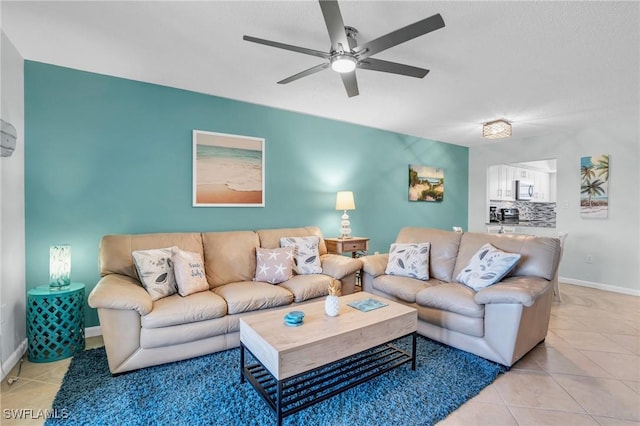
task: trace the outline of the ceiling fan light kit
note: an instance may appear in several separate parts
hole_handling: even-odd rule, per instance
[[[435,15],[399,29],[358,46],[356,38],[357,30],[344,24],[337,0],[319,0],[320,6],[330,38],[331,46],[328,52],[311,49],[244,35],[243,40],[318,57],[325,59],[325,62],[297,73],[278,82],[280,84],[286,84],[331,67],[335,71],[340,73],[343,84],[350,98],[359,94],[355,70],[360,69],[389,73],[418,78],[424,78],[429,70],[408,65],[371,58],[374,55],[395,46],[444,27],[444,22],[440,14]]]
[[[504,119],[501,119],[489,122],[483,124],[482,133],[482,137],[489,139],[496,139],[510,137],[512,134],[512,126],[510,122]]]
[[[331,68],[335,71],[339,73],[346,73],[351,72],[355,70],[357,65],[357,59],[353,55],[345,54],[339,54],[331,57]]]

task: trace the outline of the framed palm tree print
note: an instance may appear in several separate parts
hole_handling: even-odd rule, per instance
[[[580,172],[581,178],[581,190],[580,205],[581,217],[586,218],[608,218],[608,193],[609,171],[609,155],[601,155],[582,157],[580,162],[581,166]]]

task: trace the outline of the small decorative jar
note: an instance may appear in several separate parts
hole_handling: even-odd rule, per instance
[[[339,304],[339,297],[341,290],[341,284],[339,280],[333,279],[329,286],[328,292],[329,294],[325,301],[325,311],[326,315],[333,317],[338,316],[340,307]]]
[[[339,313],[340,306],[339,305],[339,297],[335,295],[328,295],[325,301],[325,311],[326,315],[333,317],[337,316]]]

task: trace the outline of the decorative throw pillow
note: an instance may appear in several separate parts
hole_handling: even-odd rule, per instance
[[[501,251],[492,245],[487,243],[478,250],[471,259],[469,263],[457,276],[456,280],[468,286],[477,291],[500,281],[510,270],[514,268],[522,255]]]
[[[209,290],[209,286],[205,275],[203,258],[200,253],[184,251],[174,246],[172,258],[175,276],[178,292],[181,296],[186,296],[195,293]]]
[[[154,301],[176,293],[177,289],[174,273],[173,263],[171,259],[173,247],[165,248],[133,251],[132,254],[137,271],[143,286]]]
[[[405,276],[422,280],[429,280],[429,262],[430,242],[423,243],[395,243],[391,244],[388,261],[385,273],[391,275]]]
[[[268,249],[256,248],[256,254],[257,266],[254,281],[267,282],[273,284],[277,284],[285,281],[289,279],[293,276],[294,253],[295,249],[292,247],[286,247],[284,248]]]
[[[314,274],[321,273],[322,271],[319,252],[319,237],[315,236],[310,236],[306,237],[284,237],[280,239],[280,247],[291,247],[295,248],[295,271],[299,274]]]

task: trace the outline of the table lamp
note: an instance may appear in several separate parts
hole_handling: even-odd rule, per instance
[[[50,267],[49,271],[50,279],[49,284],[50,288],[61,288],[70,285],[71,253],[71,245],[55,245],[50,247]]]
[[[341,234],[340,238],[350,238],[351,231],[349,217],[346,210],[355,210],[355,204],[353,195],[353,191],[338,191],[336,199],[336,210],[343,210],[344,212],[341,218]]]

